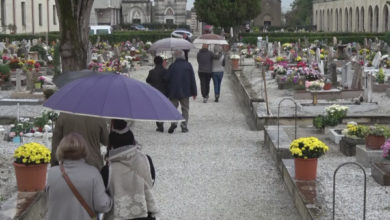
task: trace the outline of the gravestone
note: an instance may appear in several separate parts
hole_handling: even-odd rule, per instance
[[[333,86],[334,87],[338,85],[337,78],[337,67],[336,63],[332,62],[331,62],[329,66],[328,71],[330,76],[331,82]]]
[[[324,68],[324,64],[323,60],[319,60],[321,61],[318,63],[319,70],[321,75],[324,76],[325,73]]]
[[[349,62],[343,66],[342,71],[342,79],[341,84],[343,88],[350,89],[352,85],[352,81],[353,75],[352,65],[351,62]]]
[[[364,72],[364,81],[363,90],[364,88],[363,96],[365,101],[371,103],[372,101],[372,72]]]
[[[367,38],[364,38],[364,48],[368,48],[368,42]]]
[[[273,57],[273,53],[274,49],[273,48],[273,44],[272,43],[268,43],[268,47],[267,54],[268,57]]]
[[[359,43],[357,43],[356,46],[356,51],[359,56],[361,48],[361,47]]]
[[[353,62],[353,66],[354,72],[352,80],[351,89],[356,90],[361,90],[362,88],[362,72],[363,70],[361,66],[358,62]]]
[[[377,67],[378,69],[381,61],[381,58],[382,56],[380,51],[378,52],[377,52],[372,62],[373,67],[377,69]]]
[[[332,47],[329,48],[329,53],[328,54],[329,60],[332,60],[334,58],[335,54],[334,48]]]
[[[313,61],[313,56],[310,51],[310,49],[308,49],[308,64],[311,64]]]
[[[333,46],[336,46],[337,44],[337,37],[334,36],[333,39]]]
[[[370,38],[368,41],[368,47],[371,51],[372,49],[372,40]]]
[[[338,45],[337,50],[337,55],[338,59],[345,59],[345,55],[346,56],[344,52],[346,50],[344,50],[346,46],[344,45]]]
[[[100,63],[104,63],[105,61],[102,54],[99,54],[97,58],[97,62]]]
[[[26,74],[26,88],[28,92],[29,90],[32,94],[34,87],[33,73],[31,71],[27,71]]]
[[[281,44],[279,40],[278,45],[278,56],[281,56]]]
[[[22,91],[22,87],[21,83],[22,79],[21,74],[21,69],[17,69],[16,72],[16,90],[17,92],[21,92]]]
[[[316,62],[318,62],[319,63],[321,59],[320,58],[320,50],[319,46],[316,50]]]

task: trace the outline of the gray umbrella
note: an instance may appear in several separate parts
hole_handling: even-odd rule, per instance
[[[183,50],[187,50],[195,48],[193,44],[183,39],[175,38],[166,38],[157,41],[151,45],[149,51],[164,51]]]

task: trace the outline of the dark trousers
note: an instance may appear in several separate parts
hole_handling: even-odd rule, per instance
[[[184,122],[181,122],[181,127],[187,127],[187,125],[189,117],[189,98],[187,97],[188,98],[176,99],[169,99],[176,108],[179,106],[180,103],[182,115],[185,120]],[[176,125],[178,124],[174,122],[170,124],[172,125]]]
[[[208,98],[209,96],[210,85],[210,81],[212,77],[212,73],[209,73],[199,72],[199,77],[201,85],[201,89],[202,97],[204,98]]]
[[[185,59],[188,63],[188,58],[189,50],[182,50],[184,51]]]

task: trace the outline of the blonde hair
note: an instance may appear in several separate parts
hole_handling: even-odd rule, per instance
[[[72,132],[63,138],[60,143],[57,149],[56,153],[56,157],[58,161],[71,160],[77,160],[82,159],[87,157],[87,152],[88,144],[86,141],[80,134]]]

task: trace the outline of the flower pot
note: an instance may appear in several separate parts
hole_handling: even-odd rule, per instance
[[[385,137],[384,136],[380,136],[368,135],[365,139],[365,143],[367,148],[371,149],[378,150],[380,149],[381,145],[383,145],[385,141]]]
[[[31,192],[42,191],[45,189],[46,179],[47,168],[48,164],[26,165],[25,164],[13,163],[15,169],[15,173],[17,182],[18,191],[27,192]]]
[[[234,71],[235,70],[239,69],[239,59],[231,59],[232,63],[232,67]]]
[[[332,88],[332,84],[330,83],[325,83],[323,89],[326,90],[330,90]]]
[[[34,83],[35,89],[41,89],[41,84],[39,81],[38,83]]]
[[[295,171],[295,179],[300,180],[306,180],[304,181],[314,180],[316,179],[317,167],[317,162],[318,158],[310,158],[308,159],[296,158],[294,159]]]

